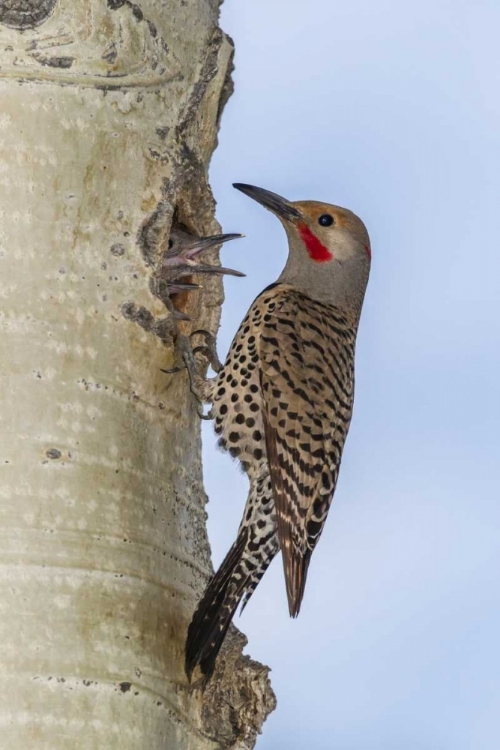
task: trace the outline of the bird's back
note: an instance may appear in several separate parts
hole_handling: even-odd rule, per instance
[[[214,393],[215,430],[220,436],[220,445],[240,460],[249,477],[270,476],[280,542],[283,553],[291,613],[297,614],[302,596],[309,557],[321,533],[335,487],[343,448],[351,417],[354,391],[354,350],[356,329],[346,314],[333,306],[317,301],[288,285],[278,284],[266,290],[255,300],[234,339],[223,370],[219,373]]]

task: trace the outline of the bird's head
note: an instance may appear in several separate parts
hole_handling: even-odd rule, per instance
[[[347,209],[325,203],[310,200],[291,202],[268,190],[235,182],[234,187],[260,203],[276,215],[284,226],[289,242],[289,255],[287,263],[279,281],[289,283],[317,299],[334,304],[360,310],[368,278],[371,258],[370,240],[364,224],[356,215]]]

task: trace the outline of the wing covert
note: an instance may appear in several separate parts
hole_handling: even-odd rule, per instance
[[[276,509],[278,530],[283,557],[290,612],[295,617],[300,609],[310,556],[320,536],[335,488],[344,442],[349,426],[352,410],[354,383],[353,371],[355,334],[346,318],[337,308],[316,301],[288,287],[279,294],[264,316],[259,341],[260,378],[263,396],[266,449]]]

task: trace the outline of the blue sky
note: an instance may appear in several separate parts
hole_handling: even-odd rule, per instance
[[[247,238],[223,247],[223,263],[247,272],[247,279],[228,279],[219,347],[223,355],[254,296],[278,276],[287,256],[284,232],[272,215],[230,187],[237,180],[274,190],[293,200],[315,199],[347,206],[363,217],[372,238],[372,272],[358,339],[356,404],[335,499],[322,539],[313,556],[303,608],[297,621],[288,617],[281,561],[275,560],[237,625],[249,636],[248,653],[270,665],[278,705],[256,746],[260,750],[498,750],[500,739],[500,609],[498,577],[500,562],[500,334],[499,330],[500,268],[498,235],[500,154],[500,66],[498,54],[499,0],[381,0],[225,1],[220,24],[236,41],[235,93],[224,111],[219,146],[212,161],[211,178],[223,230],[244,232]],[[228,456],[216,452],[211,428],[204,427],[204,467],[209,497],[209,531],[216,566],[234,539],[246,498],[247,482]]]

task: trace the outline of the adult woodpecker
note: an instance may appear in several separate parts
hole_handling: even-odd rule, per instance
[[[198,665],[206,681],[210,678],[228,627],[239,604],[245,606],[273,558],[281,549],[290,615],[296,618],[300,609],[311,555],[321,535],[337,482],[342,453],[351,420],[354,392],[354,359],[357,330],[370,268],[370,240],[363,222],[349,210],[316,201],[290,202],[267,190],[239,183],[233,186],[272,211],[282,222],[290,245],[286,266],[276,282],[267,287],[254,301],[233,340],[227,359],[214,379],[205,380],[193,369],[194,359],[186,357],[193,390],[205,403],[210,403],[220,446],[239,460],[250,481],[249,494],[237,538],[216,574],[212,577],[189,625],[186,647],[186,670],[189,680]]]

